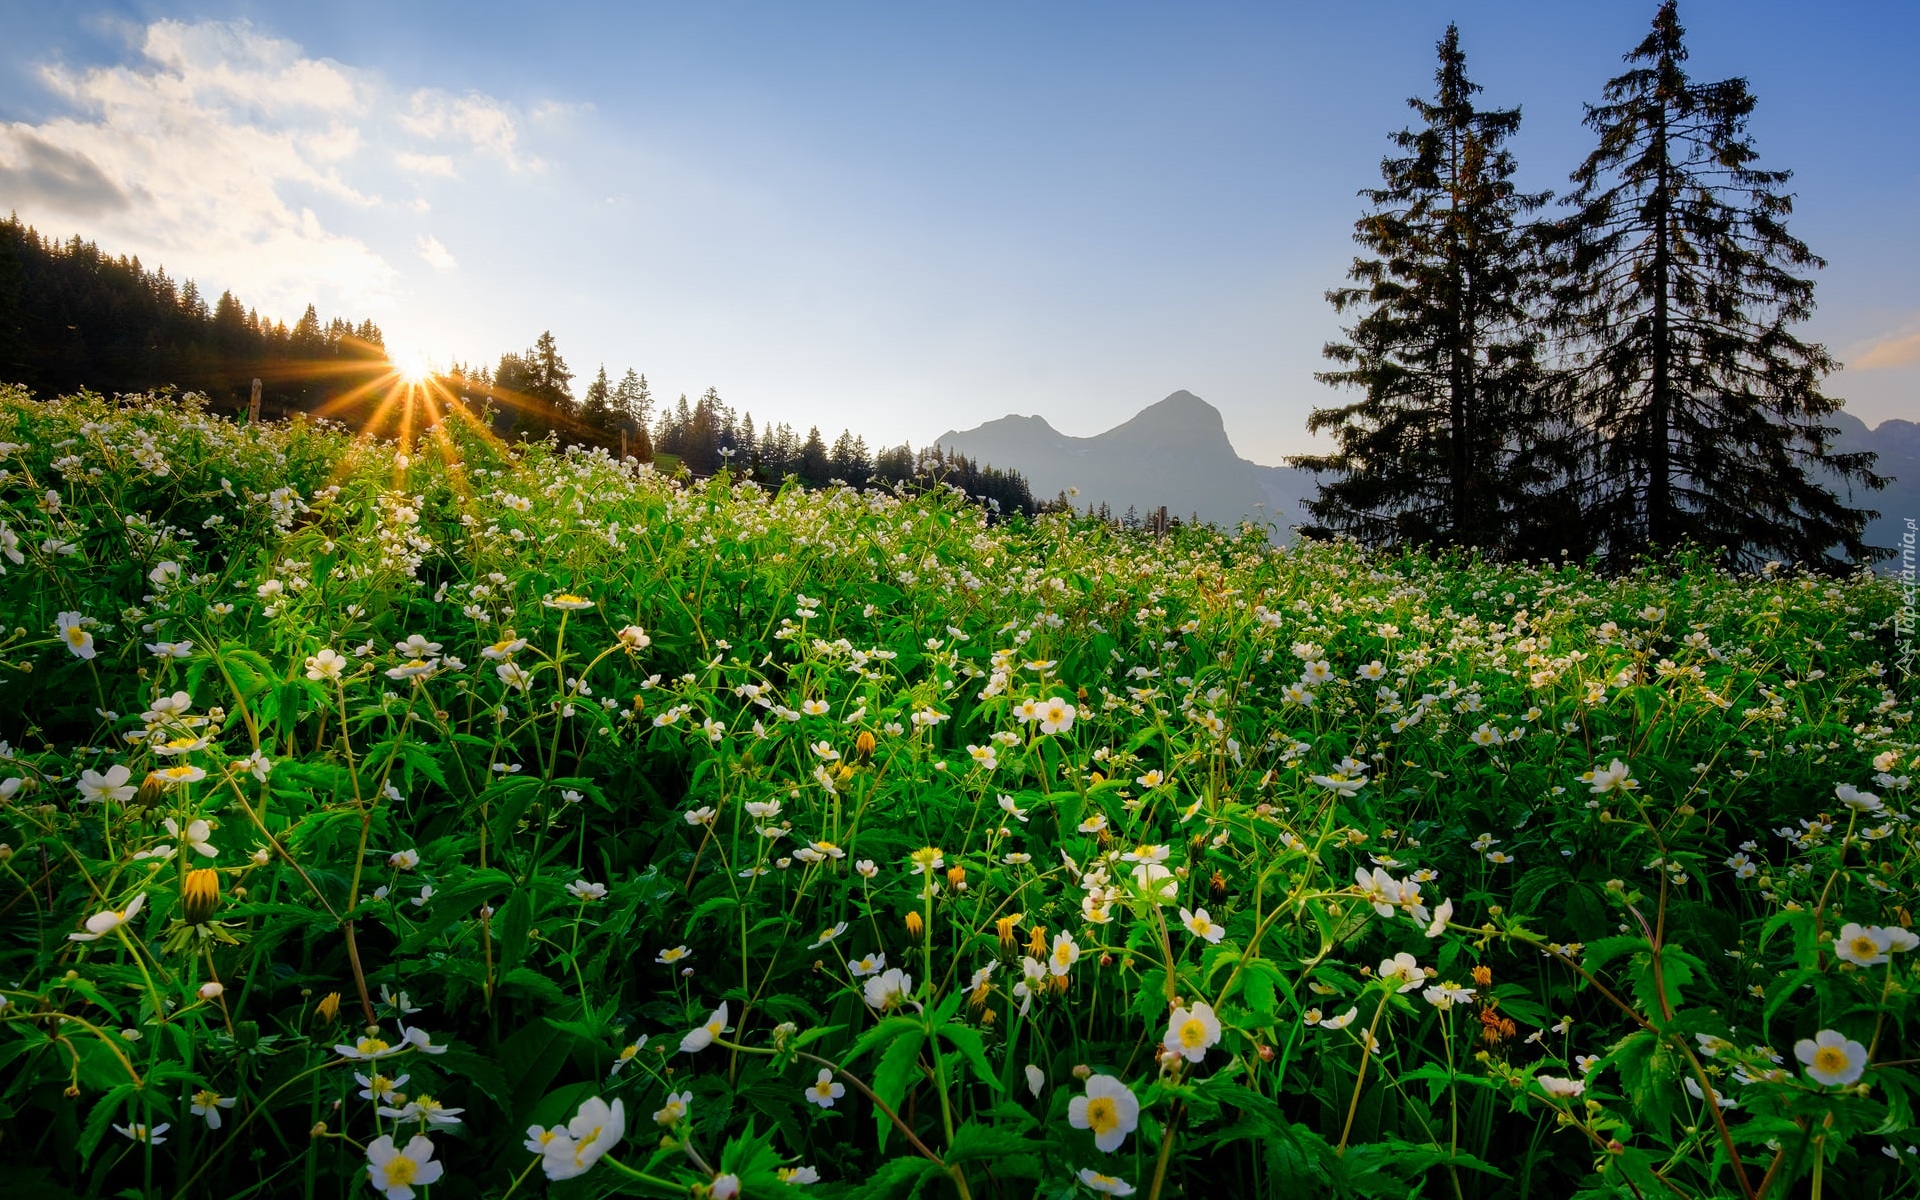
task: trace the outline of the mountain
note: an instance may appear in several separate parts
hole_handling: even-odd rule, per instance
[[[1844,452],[1870,450],[1878,456],[1873,469],[1890,480],[1881,492],[1864,491],[1845,498],[1852,506],[1876,510],[1882,515],[1867,526],[1864,539],[1870,545],[1899,551],[1908,519],[1920,518],[1920,424],[1904,419],[1890,419],[1871,429],[1857,418],[1842,411],[1829,419],[1839,431],[1833,449]],[[1898,557],[1879,563],[1880,571],[1899,569]]]
[[[1037,500],[1077,487],[1073,502],[1079,508],[1106,503],[1117,516],[1132,506],[1143,521],[1163,503],[1171,516],[1187,519],[1191,514],[1230,529],[1244,518],[1271,525],[1276,540],[1290,540],[1292,525],[1304,519],[1303,499],[1317,491],[1312,474],[1292,468],[1262,466],[1239,457],[1227,437],[1219,410],[1199,397],[1181,389],[1106,432],[1085,439],[1061,434],[1042,417],[1010,415],[965,431],[947,431],[936,440],[939,446],[1025,475]],[[1867,529],[1867,544],[1898,549],[1907,518],[1920,517],[1920,423],[1890,419],[1873,428],[1843,410],[1830,420],[1840,430],[1833,448],[1840,451],[1870,450],[1879,455],[1875,470],[1891,479],[1885,490],[1854,495],[1846,502],[1882,513]]]
[[[1104,503],[1118,516],[1132,505],[1142,520],[1165,504],[1169,515],[1184,520],[1197,513],[1201,519],[1231,529],[1243,518],[1272,525],[1275,538],[1288,540],[1291,525],[1304,519],[1301,499],[1315,492],[1311,474],[1290,468],[1262,466],[1239,457],[1227,436],[1220,411],[1183,389],[1150,406],[1126,422],[1093,437],[1072,437],[1055,430],[1042,416],[1009,415],[969,430],[943,432],[935,444],[982,462],[1018,471],[1026,477],[1036,498],[1044,501],[1072,488],[1079,491],[1071,500],[1080,509]]]

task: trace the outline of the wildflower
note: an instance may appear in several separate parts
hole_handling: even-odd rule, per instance
[[[1045,1080],[1044,1073],[1037,1065],[1030,1063],[1024,1067],[1024,1073],[1029,1090],[1032,1096],[1038,1098],[1043,1088]]]
[[[864,878],[870,880],[876,877],[878,873],[878,865],[871,859],[862,859],[855,862],[855,871]]]
[[[389,857],[390,866],[397,870],[406,871],[415,869],[421,861],[420,855],[416,849],[404,849],[393,853]]]
[[[157,779],[161,786],[172,787],[203,781],[206,777],[205,770],[196,766],[183,764],[160,769],[151,773],[149,779]]]
[[[196,993],[202,1000],[211,1001],[218,998],[224,994],[224,987],[219,981],[209,981],[196,989]]]
[[[61,637],[73,655],[84,660],[94,658],[96,653],[92,634],[84,628],[82,615],[77,612],[59,612],[56,618],[56,625]]]
[[[191,1114],[203,1117],[209,1130],[219,1130],[223,1124],[222,1110],[233,1108],[236,1099],[229,1097],[224,1097],[211,1089],[202,1089],[192,1094],[190,1109]]]
[[[1136,1189],[1126,1181],[1116,1176],[1099,1173],[1090,1168],[1081,1168],[1077,1174],[1080,1181],[1093,1191],[1123,1197],[1132,1195]]]
[[[1182,907],[1179,911],[1180,919],[1191,934],[1211,944],[1218,944],[1224,938],[1225,928],[1212,921],[1204,907],[1194,912]]]
[[[1437,938],[1443,933],[1453,914],[1453,905],[1451,899],[1444,900],[1433,912],[1433,919],[1426,931],[1426,937],[1431,938]]]
[[[403,1098],[398,1089],[409,1081],[410,1076],[404,1075],[391,1079],[376,1073],[369,1076],[355,1072],[354,1077],[363,1087],[358,1093],[361,1098],[375,1101],[383,1104],[396,1103]]]
[[[924,929],[924,921],[919,911],[910,911],[905,915],[904,923],[909,939],[918,941]]]
[[[970,757],[976,765],[990,771],[996,769],[998,764],[996,749],[991,745],[984,746],[970,745],[967,748]]]
[[[1077,827],[1080,832],[1089,833],[1098,833],[1107,827],[1107,819],[1104,814],[1096,813],[1081,822]]]
[[[1063,933],[1055,935],[1049,958],[1049,969],[1052,975],[1058,977],[1065,976],[1082,952],[1070,933]]]
[[[547,607],[567,612],[587,610],[594,606],[594,602],[586,598],[569,593],[562,593],[544,600],[543,604]]]
[[[449,1108],[431,1096],[421,1095],[399,1108],[385,1107],[377,1109],[378,1115],[403,1121],[418,1121],[425,1125],[444,1128],[461,1124],[460,1116],[465,1110],[461,1108]]]
[[[444,1054],[450,1048],[446,1045],[433,1043],[430,1034],[416,1026],[403,1029],[403,1040],[419,1052],[433,1055]]]
[[[1170,1016],[1168,1028],[1163,1043],[1167,1050],[1194,1063],[1202,1061],[1206,1050],[1218,1042],[1222,1034],[1221,1026],[1210,1005],[1203,1002],[1190,1007],[1177,1007]]]
[[[673,965],[690,955],[691,951],[687,946],[681,945],[672,948],[664,949],[658,952],[655,962],[661,965]]]
[[[634,625],[628,625],[618,630],[616,636],[620,644],[629,651],[636,651],[648,647],[651,643],[650,637],[641,626]]]
[[[1872,966],[1890,961],[1890,946],[1884,928],[1866,927],[1850,922],[1843,926],[1834,944],[1836,954],[1842,959],[1862,967]]]
[[[1347,1027],[1358,1015],[1358,1006],[1349,1008],[1345,1013],[1338,1016],[1324,1019],[1319,1022],[1320,1027],[1329,1030],[1338,1030]]]
[[[1475,993],[1474,989],[1462,987],[1449,981],[1444,981],[1423,991],[1422,995],[1431,1005],[1444,1011],[1457,1004],[1464,1004],[1471,1000]]]
[[[904,1001],[912,990],[912,978],[897,968],[889,968],[881,974],[868,978],[863,989],[866,1002],[875,1009],[887,1010]]]
[[[885,968],[886,960],[884,953],[876,953],[854,960],[849,960],[847,966],[850,973],[857,978],[867,977],[876,974]]]
[[[1547,1075],[1537,1075],[1535,1080],[1547,1095],[1556,1098],[1577,1098],[1583,1094],[1586,1086],[1584,1081]]]
[[[805,1089],[806,1100],[825,1109],[831,1109],[837,1100],[845,1094],[845,1085],[833,1080],[833,1071],[823,1067],[819,1072],[816,1082]]]
[[[608,893],[607,885],[601,882],[590,882],[583,880],[575,880],[566,885],[566,890],[577,899],[583,902],[592,902],[604,899]]]
[[[1016,947],[1016,939],[1014,935],[1015,928],[1024,917],[1024,913],[1018,912],[1005,916],[996,918],[996,928],[1000,944],[1004,952],[1010,952]]]
[[[1403,994],[1420,986],[1425,980],[1425,973],[1417,964],[1413,954],[1401,952],[1390,959],[1385,960],[1380,964],[1378,975],[1381,981],[1396,986],[1396,990]]]
[[[143,892],[135,897],[124,909],[118,910],[109,909],[89,917],[85,923],[87,933],[69,933],[69,940],[82,942],[97,940],[120,927],[135,917],[144,905],[146,894]]]
[[[819,1182],[820,1177],[817,1169],[811,1166],[804,1165],[793,1167],[782,1167],[778,1169],[778,1176],[781,1181],[790,1185],[801,1185]]]
[[[124,803],[132,800],[136,793],[136,787],[130,784],[130,770],[126,765],[114,764],[104,773],[98,773],[90,769],[83,770],[78,785],[84,803],[99,803],[110,799]]]
[[[943,853],[939,848],[928,846],[915,851],[909,856],[913,866],[912,874],[919,875],[942,868],[944,864]]]
[[[1818,1032],[1813,1039],[1803,1039],[1796,1043],[1795,1055],[1806,1067],[1807,1074],[1817,1083],[1827,1086],[1845,1086],[1857,1082],[1866,1068],[1867,1050],[1861,1043],[1848,1039],[1838,1031],[1828,1029]]]
[[[544,1147],[542,1167],[550,1180],[569,1179],[584,1173],[602,1156],[623,1139],[625,1132],[624,1103],[618,1098],[609,1105],[601,1097],[592,1097],[585,1101],[569,1123],[565,1139],[555,1138]]]
[[[711,1200],[736,1200],[740,1193],[741,1181],[736,1173],[723,1173],[715,1176],[708,1186],[708,1195]]]
[[[1110,1153],[1118,1149],[1137,1126],[1140,1108],[1139,1101],[1124,1082],[1111,1075],[1097,1074],[1088,1077],[1085,1095],[1072,1098],[1067,1119],[1072,1127],[1092,1131],[1097,1149]]]
[[[1835,795],[1842,803],[1855,812],[1863,813],[1877,811],[1883,807],[1883,801],[1875,794],[1859,790],[1848,784],[1842,783],[1835,786]]]
[[[165,1123],[152,1127],[138,1123],[131,1123],[127,1125],[113,1125],[115,1131],[135,1142],[153,1145],[160,1145],[166,1140],[164,1135],[171,1125]]]
[[[677,1093],[669,1093],[662,1108],[654,1112],[653,1118],[658,1125],[669,1127],[685,1119],[690,1111],[691,1097],[690,1090]]]
[[[1598,795],[1614,792],[1626,793],[1638,789],[1639,783],[1630,777],[1628,767],[1618,759],[1613,759],[1607,768],[1596,768],[1583,774],[1580,779],[1591,784],[1591,794]]]
[[[1070,729],[1077,715],[1077,711],[1074,705],[1057,698],[1042,702],[1038,712],[1040,733],[1047,734],[1064,733]]]
[[[697,1052],[705,1048],[727,1030],[728,1010],[728,1003],[723,1001],[713,1012],[707,1021],[684,1036],[680,1044],[680,1051],[689,1053]]]
[[[340,1044],[335,1046],[334,1050],[343,1057],[356,1060],[373,1060],[397,1052],[388,1042],[374,1035],[368,1035],[357,1039],[352,1045]]]

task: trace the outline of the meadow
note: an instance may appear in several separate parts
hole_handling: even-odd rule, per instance
[[[770,489],[726,474],[692,484],[598,453],[502,443],[453,420],[404,449],[321,423],[234,424],[179,400],[31,399],[0,391],[0,1163],[9,1196],[766,1196],[1515,1197],[1920,1196],[1915,1130],[1914,686],[1895,677],[1897,588],[1872,576],[1732,575],[1691,559],[1608,579],[1577,563],[1525,568],[1187,528],[1161,540],[1059,515],[1002,521],[951,492]]]

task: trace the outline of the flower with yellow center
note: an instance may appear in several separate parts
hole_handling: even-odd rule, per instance
[[[545,606],[562,611],[580,611],[592,608],[595,602],[581,596],[569,593],[561,593],[544,601]]]
[[[1016,913],[996,919],[996,927],[1000,943],[1003,951],[1010,952],[1015,948],[1017,943],[1014,933],[1016,927],[1024,917],[1024,913]]]
[[[432,1142],[423,1135],[415,1135],[404,1149],[396,1147],[391,1135],[383,1135],[368,1145],[367,1152],[369,1177],[375,1189],[381,1191],[391,1200],[412,1200],[415,1194],[413,1185],[427,1186],[439,1180],[444,1172],[443,1164],[431,1160],[434,1150]]]
[[[1222,1028],[1211,1006],[1203,1002],[1189,1007],[1183,1006],[1175,1008],[1170,1017],[1164,1044],[1167,1051],[1195,1063],[1201,1062],[1207,1049],[1218,1043],[1222,1035]]]
[[[1136,1189],[1122,1178],[1097,1172],[1090,1168],[1081,1168],[1077,1174],[1077,1178],[1090,1189],[1095,1192],[1123,1197],[1132,1195]]]
[[[347,1059],[368,1060],[378,1058],[394,1052],[393,1047],[386,1041],[376,1036],[369,1035],[361,1038],[351,1045],[341,1044],[334,1047],[335,1051]]]
[[[1054,938],[1048,964],[1050,973],[1056,977],[1064,977],[1080,955],[1081,951],[1071,934],[1062,932]]]
[[[911,853],[910,858],[913,868],[911,873],[915,875],[925,874],[944,867],[944,854],[938,847],[926,846]]]
[[[1200,938],[1211,944],[1216,944],[1222,940],[1225,934],[1225,929],[1210,919],[1209,915],[1204,908],[1192,911],[1183,907],[1179,910],[1181,922],[1193,936]]]
[[[1088,1077],[1085,1095],[1073,1098],[1069,1107],[1069,1124],[1075,1128],[1090,1130],[1094,1134],[1096,1147],[1110,1154],[1123,1144],[1127,1135],[1137,1127],[1140,1108],[1138,1100],[1123,1081],[1111,1075],[1097,1074]]]
[[[1834,943],[1835,954],[1842,959],[1861,967],[1876,965],[1890,961],[1889,944],[1882,930],[1850,922],[1844,925]]]
[[[1795,1056],[1805,1065],[1808,1076],[1823,1086],[1848,1086],[1859,1080],[1867,1065],[1867,1049],[1861,1043],[1848,1039],[1838,1031],[1827,1029],[1817,1033],[1813,1039],[1803,1039],[1795,1045]]]
[[[804,1089],[807,1101],[826,1109],[832,1108],[836,1101],[846,1093],[845,1085],[834,1080],[833,1071],[823,1067],[819,1072],[816,1082]]]

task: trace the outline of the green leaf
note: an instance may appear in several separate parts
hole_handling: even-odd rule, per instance
[[[939,1037],[954,1045],[962,1054],[978,1078],[996,1091],[1004,1090],[1000,1081],[991,1070],[986,1059],[984,1044],[980,1034],[970,1027],[956,1023],[948,1023],[939,1026],[936,1031]]]
[[[875,1094],[896,1113],[900,1112],[905,1095],[913,1079],[918,1073],[918,1055],[926,1039],[925,1031],[916,1025],[912,1029],[902,1032],[888,1043],[873,1076],[872,1087]],[[878,1145],[883,1152],[893,1124],[884,1111],[876,1109],[875,1116]]]

